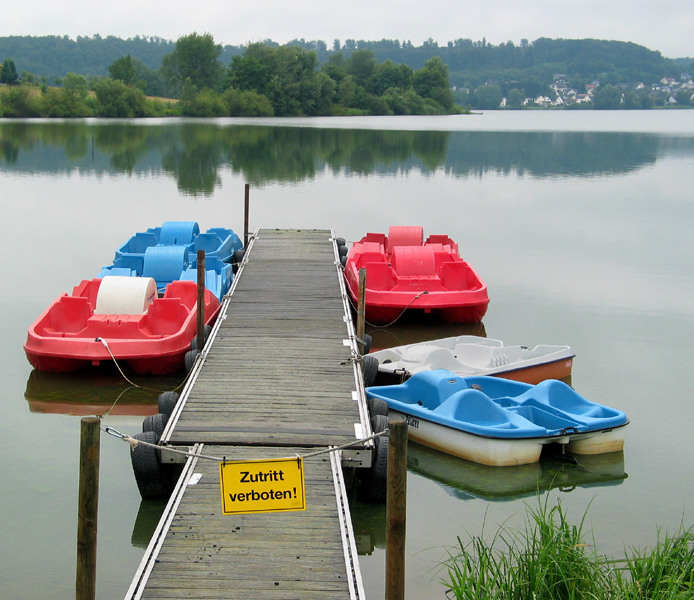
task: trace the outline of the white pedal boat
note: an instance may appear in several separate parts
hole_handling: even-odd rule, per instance
[[[524,346],[504,346],[503,341],[476,336],[464,335],[395,347],[373,352],[369,356],[375,357],[379,363],[378,372],[383,375],[393,375],[402,382],[417,372],[439,369],[445,369],[461,376],[484,375],[501,377],[532,384],[538,383],[546,379],[561,379],[571,375],[574,353],[570,346],[539,345],[531,349]]]

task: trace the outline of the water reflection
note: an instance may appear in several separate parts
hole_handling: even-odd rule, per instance
[[[167,500],[142,500],[138,511],[131,536],[131,544],[135,547],[146,549],[155,531],[159,521],[167,504]]]
[[[220,170],[229,169],[253,185],[310,180],[324,172],[364,175],[403,175],[415,170],[425,173],[441,170],[453,177],[483,176],[488,173],[517,174],[540,178],[563,177],[590,177],[628,173],[652,165],[664,156],[694,156],[694,138],[637,133],[602,132],[482,131],[411,131],[368,129],[336,129],[313,127],[273,127],[223,122],[115,123],[81,121],[49,122],[12,121],[0,123],[0,169],[31,173],[63,174],[76,170],[81,173],[145,175],[165,173],[175,179],[181,192],[191,195],[211,195],[221,184]]]
[[[578,487],[590,487],[621,484],[627,477],[624,468],[624,456],[622,451],[607,454],[575,456],[576,461],[562,460],[558,454],[552,454],[553,448],[549,447],[539,462],[513,467],[492,467],[479,464],[446,454],[415,443],[409,443],[408,448],[408,468],[443,485],[455,497],[462,500],[478,498],[488,501],[499,501],[512,500],[552,489],[569,492]]]
[[[62,414],[83,416],[90,415],[145,416],[157,413],[157,405],[158,389],[171,389],[180,383],[179,379],[165,378],[148,379],[144,387],[131,386],[116,370],[106,368],[88,368],[75,373],[54,373],[32,370],[26,384],[25,398],[31,412]]]

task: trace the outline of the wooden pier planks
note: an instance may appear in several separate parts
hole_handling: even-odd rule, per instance
[[[255,240],[211,349],[168,442],[177,446],[196,443],[322,446],[348,443],[355,440],[355,423],[360,423],[359,410],[352,393],[356,388],[353,366],[349,363],[350,349],[342,343],[348,336],[333,244],[328,230],[261,230]]]
[[[209,600],[287,600],[350,599],[350,574],[347,573],[340,522],[340,514],[329,454],[305,459],[306,500],[308,508],[304,511],[239,515],[222,515],[218,463],[199,459],[191,472],[203,474],[199,483],[182,487],[182,497],[157,555],[150,560],[153,565],[146,582],[134,597],[146,599],[168,599],[189,598]],[[229,460],[266,459],[280,458],[306,452],[301,448],[280,448],[204,446],[201,454],[216,456],[224,455]]]
[[[176,446],[201,444],[201,453],[231,460],[272,459],[305,454],[318,447],[335,446],[355,441],[360,420],[354,365],[346,362],[352,354],[343,341],[349,336],[333,242],[328,231],[259,231],[205,361],[193,385],[185,387],[183,410],[179,412],[166,443]],[[190,458],[126,598],[226,600],[357,600],[364,595],[339,456],[325,453],[305,460],[306,511],[222,516],[218,462]],[[194,472],[203,474],[197,485],[186,485]]]

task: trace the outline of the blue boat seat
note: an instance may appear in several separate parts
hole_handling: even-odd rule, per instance
[[[522,405],[509,408],[510,411],[521,416],[530,422],[546,429],[550,435],[558,433],[567,428],[574,428],[579,431],[585,430],[586,425],[574,419],[570,419],[568,415],[562,415],[556,414],[535,406],[529,405]]]
[[[195,239],[193,248],[197,256],[197,251],[203,250],[207,253],[217,250],[222,243],[222,239],[215,234],[207,232],[208,233],[200,233]]]
[[[156,235],[151,232],[138,232],[119,249],[120,254],[143,254],[148,247],[156,245],[158,240]]]
[[[195,238],[199,233],[199,228],[198,223],[194,222],[174,221],[168,221],[162,224],[159,243],[163,245],[188,245],[193,243]]]
[[[180,279],[182,272],[186,270],[188,266],[188,249],[184,246],[168,245],[170,246],[155,246],[146,249],[144,260],[143,277],[151,277],[157,282],[157,286],[160,290],[173,281]]]

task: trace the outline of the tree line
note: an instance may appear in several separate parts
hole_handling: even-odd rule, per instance
[[[650,108],[663,100],[644,93],[624,92],[625,82],[641,81],[648,85],[666,76],[677,77],[694,63],[689,59],[674,61],[636,44],[601,40],[551,40],[543,37],[533,42],[494,44],[461,38],[442,47],[430,39],[418,47],[398,40],[333,42],[331,49],[322,41],[295,40],[282,46],[269,40],[240,47],[218,45],[210,34],[193,33],[170,42],[156,38],[79,38],[75,41],[59,36],[0,38],[0,53],[8,40],[14,40],[16,50],[35,43],[48,44],[49,54],[90,53],[90,68],[99,74],[73,72],[52,79],[16,67],[13,59],[0,73],[0,81],[38,86],[42,94],[14,90],[0,95],[0,109],[7,116],[159,116],[174,114],[190,116],[265,116],[391,114],[438,114],[461,111],[460,106],[477,109],[498,108],[502,98],[508,98],[508,108],[520,108],[527,97],[556,96],[549,86],[556,73],[565,73],[569,86],[582,92],[586,83],[598,80],[602,86],[595,98],[595,108]],[[132,47],[133,53],[119,54],[104,71],[102,63],[92,62],[122,51]],[[144,96],[178,99],[177,103],[150,100]],[[58,91],[48,87],[49,82],[63,86]],[[682,94],[680,105],[690,103]]]
[[[49,88],[44,82],[26,81],[37,85],[40,92],[27,86],[13,86],[0,95],[0,111],[6,116],[82,117],[87,116],[123,117],[158,116],[173,114],[201,117],[237,116],[281,116],[443,114],[463,111],[455,104],[448,79],[448,68],[438,56],[428,59],[422,68],[415,71],[405,64],[397,65],[390,60],[380,63],[371,50],[356,50],[347,59],[338,51],[325,64],[319,65],[316,52],[296,46],[276,46],[263,43],[249,44],[241,55],[234,55],[228,67],[220,60],[223,49],[210,34],[191,33],[178,39],[172,51],[162,57],[161,65],[155,72],[129,55],[116,59],[108,68],[110,77],[91,77],[70,73],[60,80],[61,88]],[[177,103],[148,99],[147,94],[179,99]]]

